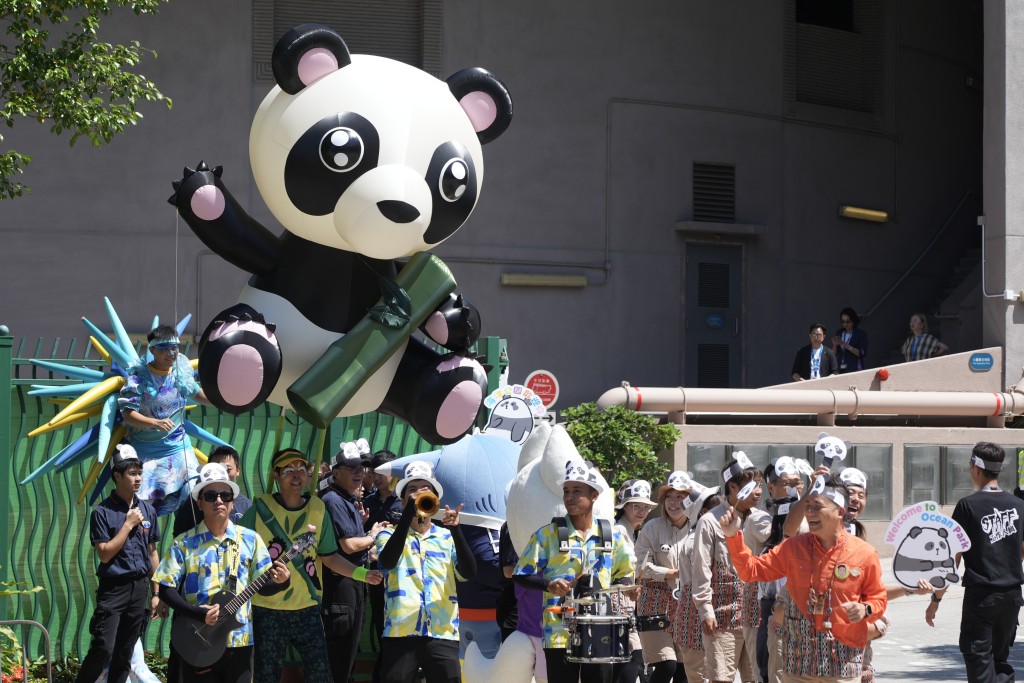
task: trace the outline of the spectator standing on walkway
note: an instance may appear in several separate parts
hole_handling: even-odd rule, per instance
[[[979,490],[957,502],[952,517],[966,532],[971,541],[971,548],[957,557],[958,566],[962,556],[965,568],[963,575],[964,594],[959,645],[964,658],[968,683],[1000,683],[1014,680],[1014,670],[1008,661],[1009,650],[1014,641],[1020,608],[1024,602],[1021,591],[1024,578],[1021,559],[1024,552],[1024,502],[1001,488],[997,478],[1005,460],[1004,450],[994,443],[980,442],[972,449],[969,466],[971,481]],[[926,621],[931,627],[947,588],[934,592],[926,613]]]
[[[831,349],[824,345],[826,330],[824,325],[816,323],[809,327],[810,344],[801,348],[795,356],[791,372],[793,381],[803,381],[838,374],[838,364],[835,355]]]
[[[921,313],[915,313],[910,317],[909,325],[911,334],[904,343],[901,350],[906,362],[926,359],[942,355],[948,352],[948,347],[928,332],[928,325],[926,316]]]
[[[832,349],[837,359],[839,375],[857,371],[864,369],[868,346],[868,338],[866,333],[859,328],[860,319],[857,313],[851,308],[847,307],[840,312],[840,319],[841,327],[832,338]]]

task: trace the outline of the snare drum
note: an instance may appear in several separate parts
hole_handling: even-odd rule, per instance
[[[573,663],[622,663],[630,661],[631,657],[629,641],[631,618],[623,615],[575,615],[566,617],[564,621],[568,636],[566,660]]]

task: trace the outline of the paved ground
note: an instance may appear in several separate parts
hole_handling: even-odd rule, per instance
[[[929,601],[929,596],[901,597],[890,604],[889,613],[893,621],[892,628],[883,639],[874,641],[876,680],[885,683],[903,681],[929,681],[959,683],[965,680],[965,672],[958,645],[963,590],[957,586],[948,591],[940,606],[934,629],[924,622],[924,613]],[[1011,650],[1010,660],[1017,672],[1017,678],[1024,678],[1024,633],[1019,632],[1016,645]],[[895,581],[890,571],[891,560],[882,559],[886,585],[894,585]]]

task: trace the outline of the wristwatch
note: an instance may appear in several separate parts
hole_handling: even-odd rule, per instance
[[[869,603],[864,603],[865,608],[866,610],[866,614],[865,616],[869,617],[871,616],[873,612],[872,608]]]

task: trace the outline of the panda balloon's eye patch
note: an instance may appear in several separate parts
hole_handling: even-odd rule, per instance
[[[295,207],[304,213],[315,216],[324,216],[333,212],[339,199],[360,176],[376,167],[379,159],[380,141],[375,127],[363,117],[351,111],[325,117],[307,129],[293,145],[287,156],[284,171],[285,185],[289,198]]]
[[[349,171],[358,166],[364,155],[364,147],[362,139],[356,131],[346,127],[340,127],[327,132],[320,143],[320,157],[326,167],[332,171],[344,173]]]
[[[448,202],[454,202],[461,198],[466,190],[469,178],[469,172],[466,163],[460,158],[455,158],[448,161],[443,167],[439,181],[439,189],[441,197]]]
[[[478,197],[479,183],[476,166],[473,157],[464,145],[456,141],[448,141],[438,146],[433,153],[425,178],[431,190],[433,202],[433,211],[430,224],[424,235],[424,243],[428,245],[437,244],[451,235],[466,219],[472,211]]]

